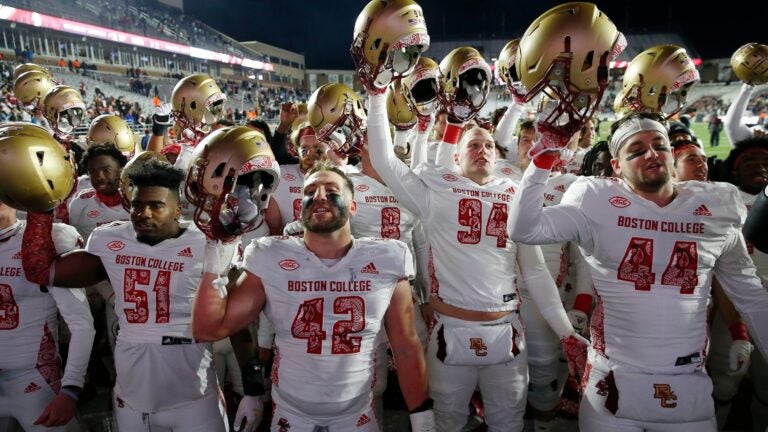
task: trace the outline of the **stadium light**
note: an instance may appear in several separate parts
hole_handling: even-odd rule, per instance
[[[274,64],[212,51],[191,46],[180,44],[97,26],[20,9],[0,4],[0,20],[11,21],[10,27],[15,29],[16,23],[31,25],[42,28],[105,40],[123,44],[132,45],[135,51],[138,47],[147,48],[161,51],[186,55],[195,58],[215,61],[230,64],[241,65],[247,68],[270,71],[274,70]]]

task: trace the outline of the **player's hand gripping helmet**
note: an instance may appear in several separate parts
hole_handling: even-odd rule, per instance
[[[641,112],[662,113],[668,118],[679,112],[685,104],[688,92],[693,85],[699,81],[699,74],[692,60],[683,48],[673,45],[658,45],[647,49],[636,56],[629,64],[624,75],[622,90],[617,94],[614,104],[614,110],[620,118],[632,112]]]
[[[525,88],[520,81],[516,68],[516,64],[520,39],[513,39],[505,45],[499,55],[496,65],[496,69],[500,78],[501,78],[510,94],[519,102],[523,101],[527,92]]]
[[[185,193],[190,203],[196,207],[193,217],[196,224],[209,238],[229,242],[234,240],[239,236],[260,226],[264,221],[263,214],[268,204],[271,194],[277,186],[279,178],[279,168],[268,142],[261,132],[245,127],[226,127],[213,132],[201,141],[195,148],[185,184]]]
[[[731,61],[731,66],[735,74],[742,82],[753,85],[759,85],[768,82],[768,45],[756,43],[748,43],[739,48],[732,56]]]
[[[130,168],[136,164],[141,164],[151,159],[155,159],[166,163],[170,163],[161,153],[152,151],[145,151],[134,156],[128,161],[121,171],[119,190],[121,196],[122,204],[125,210],[130,211],[132,198],[134,191],[134,185],[127,174],[130,170]]]
[[[359,153],[363,147],[367,128],[367,115],[359,96],[351,89],[345,85],[338,83],[322,85],[312,94],[308,102],[308,119],[316,134],[318,140],[326,143],[337,152],[349,156],[353,156]]]
[[[422,56],[411,74],[401,79],[402,92],[403,96],[414,113],[419,118],[424,121],[428,121],[433,113],[439,108],[438,97],[438,64],[430,58]]]
[[[31,63],[26,63],[18,65],[14,68],[12,78],[14,81],[20,76],[24,73],[32,71],[40,71],[45,73],[49,75],[53,79],[52,74],[44,67],[37,64]]]
[[[44,96],[56,85],[48,71],[34,70],[30,70],[22,73],[14,80],[13,91],[20,107],[25,111],[35,116],[37,110],[42,108]]]
[[[593,114],[601,99],[609,77],[609,63],[622,52],[626,45],[626,40],[610,19],[593,4],[584,2],[574,2],[556,6],[538,17],[528,28],[521,39],[516,64],[517,73],[527,92],[524,100],[528,101],[543,91],[559,103],[539,118],[539,129],[548,130],[566,140],[579,130]]]
[[[92,121],[86,136],[86,143],[90,146],[96,144],[111,144],[124,154],[132,154],[135,149],[135,144],[133,134],[127,123],[121,117],[114,115],[105,114],[97,117]]]
[[[387,99],[387,113],[390,124],[400,131],[409,130],[416,126],[417,118],[404,98],[402,92],[400,80],[394,80],[387,89],[386,95]]]
[[[79,91],[71,87],[63,85],[58,85],[50,89],[43,99],[43,114],[56,135],[61,138],[65,137],[73,132],[82,122],[86,108]]]
[[[421,7],[412,0],[371,0],[356,19],[350,52],[361,82],[370,91],[383,93],[392,79],[408,75],[414,68],[422,52],[428,49],[430,41]]]
[[[438,98],[442,106],[448,113],[449,118],[456,122],[465,122],[473,118],[485,104],[490,90],[492,76],[490,67],[479,52],[475,49],[470,47],[461,47],[453,50],[440,62],[438,78],[439,87]]]
[[[198,74],[185,77],[178,82],[172,92],[172,99],[173,115],[176,121],[180,123],[184,129],[192,130],[200,138],[211,131],[211,127],[222,117],[226,100],[226,96],[221,90],[213,78],[204,74]]]
[[[16,209],[29,212],[46,212],[56,207],[67,199],[75,186],[76,176],[75,166],[70,156],[48,131],[34,124],[13,123],[3,125],[0,129],[0,201]]]

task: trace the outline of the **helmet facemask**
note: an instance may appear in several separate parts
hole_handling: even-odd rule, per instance
[[[326,141],[332,149],[332,150],[349,157],[358,155],[364,146],[365,140],[365,126],[362,121],[352,114],[341,118],[341,122],[335,126],[328,136]]]
[[[260,133],[260,149],[255,151],[253,137],[247,137],[248,142],[234,140],[213,142],[203,141],[201,152],[194,157],[189,169],[185,184],[185,193],[189,201],[195,208],[193,218],[195,223],[208,237],[226,242],[233,241],[239,236],[260,227],[264,221],[264,212],[268,205],[270,196],[276,187],[279,176],[279,168],[263,137]],[[253,156],[236,169],[237,158],[248,152]],[[227,140],[226,131],[219,133],[214,138]],[[247,128],[227,128],[235,131]],[[218,146],[212,152],[212,146]],[[246,153],[238,153],[239,149]]]
[[[446,109],[457,119],[463,122],[472,119],[482,108],[486,102],[487,96],[490,90],[489,78],[484,70],[480,68],[469,67],[458,75],[455,86],[455,91],[453,95],[445,95],[445,99],[444,104]]]
[[[553,100],[545,109],[537,123],[546,129],[562,137],[570,137],[577,133],[592,116],[596,110],[601,100],[609,78],[609,62],[620,54],[626,46],[626,39],[620,34],[612,53],[606,53],[600,57],[597,72],[597,93],[583,92],[571,83],[570,79],[572,63],[570,58],[567,54],[567,45],[565,54],[556,58],[545,73],[544,78],[525,94],[524,100],[527,102],[540,93]]]
[[[74,106],[70,108],[66,108],[58,113],[56,117],[56,123],[52,125],[57,134],[65,136],[72,134],[77,127],[81,124],[84,117],[84,109],[78,106]]]
[[[414,114],[423,122],[429,121],[431,117],[439,108],[438,91],[439,93],[438,71],[439,67],[433,60],[426,57],[421,57],[419,63],[411,74],[402,80],[402,94]]]
[[[421,8],[411,0],[372,0],[363,9],[356,21],[350,53],[359,76],[365,87],[370,90],[377,89],[383,91],[393,79],[401,78],[411,73],[418,62],[422,52],[429,48],[430,40]]]

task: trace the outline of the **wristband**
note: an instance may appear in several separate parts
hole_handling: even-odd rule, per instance
[[[536,167],[544,169],[550,170],[555,163],[559,160],[559,153],[554,151],[546,151],[533,158],[533,162]]]
[[[749,341],[747,326],[743,323],[736,323],[729,326],[729,330],[732,338],[735,342],[737,340]]]
[[[433,408],[433,399],[429,398],[428,398],[423,401],[421,405],[410,411],[409,410],[409,414],[413,414],[425,411],[432,410]]]
[[[591,295],[587,294],[578,294],[575,299],[572,309],[577,310],[583,312],[587,315],[591,312],[593,301]]]
[[[74,400],[76,403],[79,399],[80,395],[80,389],[74,386],[65,386],[61,388],[59,393],[67,396]]]
[[[455,145],[459,141],[462,131],[461,125],[448,123],[445,128],[443,135],[442,141],[446,143]]]
[[[244,396],[260,396],[265,394],[265,388],[263,370],[257,358],[252,358],[246,365],[241,368],[241,372],[243,384]]]

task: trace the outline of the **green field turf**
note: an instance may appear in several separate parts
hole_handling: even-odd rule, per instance
[[[704,146],[704,150],[708,156],[717,156],[719,160],[724,160],[728,155],[731,149],[731,145],[724,131],[721,132],[720,137],[720,143],[718,147],[714,147],[710,146],[710,135],[707,127],[707,123],[702,122],[698,123],[693,122],[692,125],[692,129],[695,135],[700,139]],[[603,121],[600,126],[600,130],[597,135],[594,142],[601,140],[607,139],[608,134],[611,122],[607,121]]]

